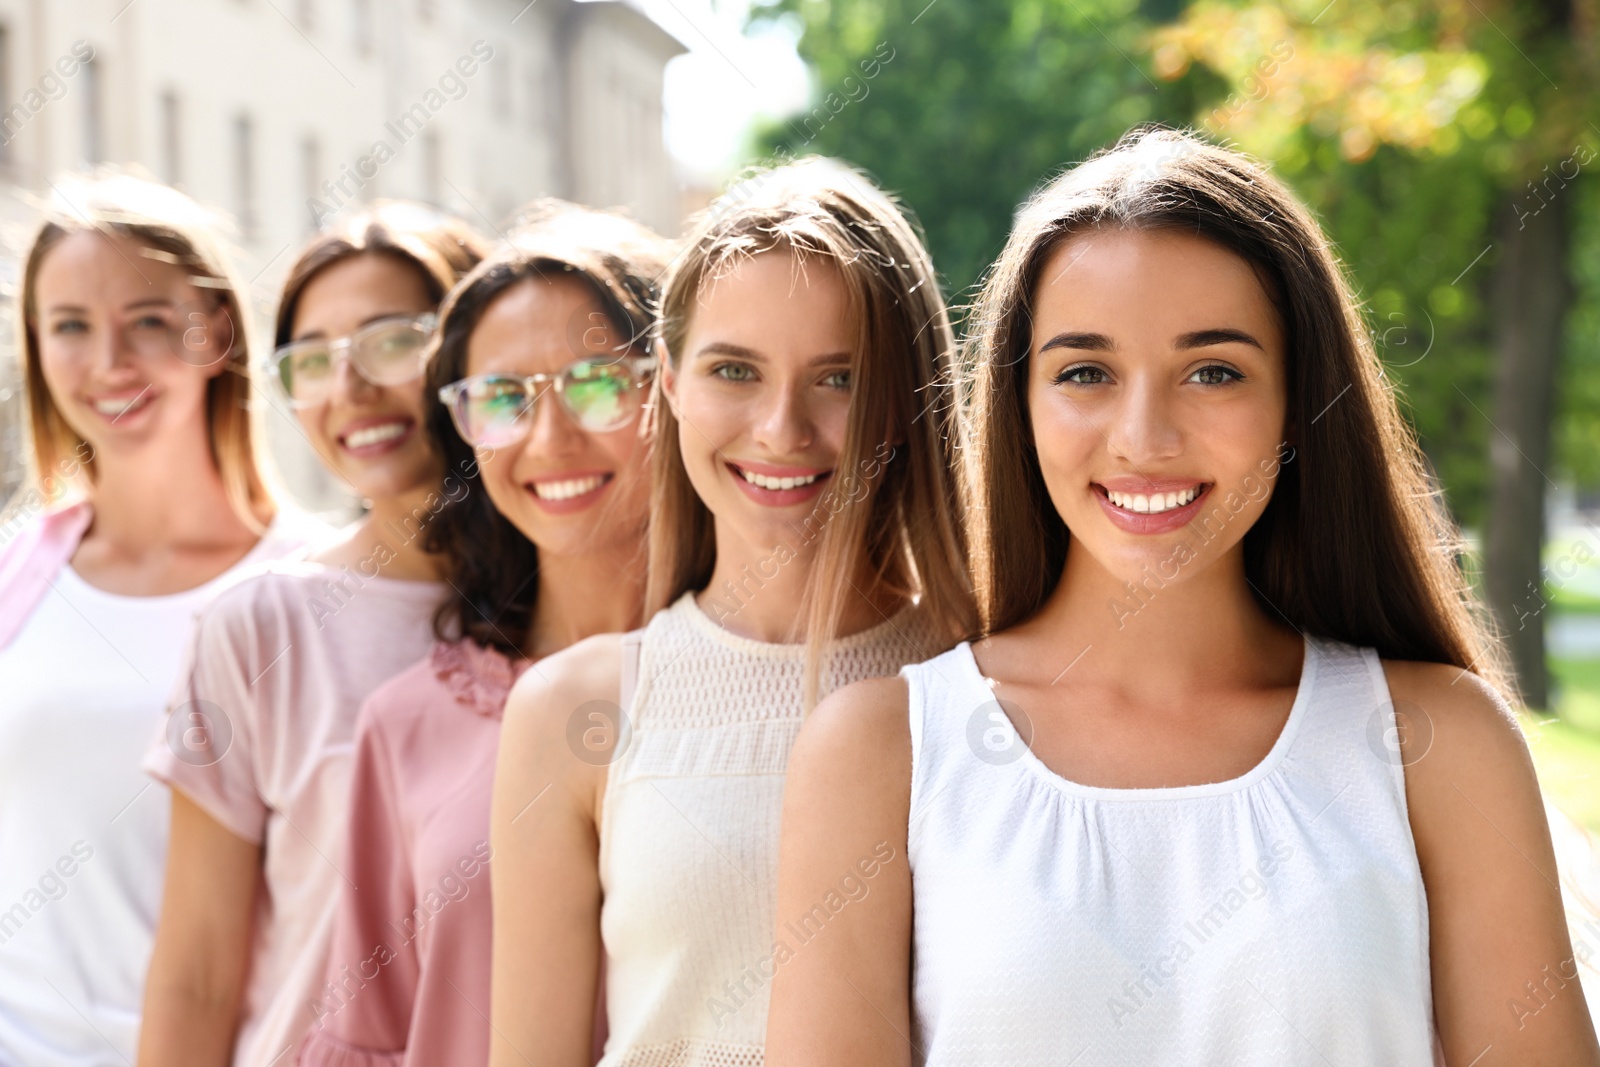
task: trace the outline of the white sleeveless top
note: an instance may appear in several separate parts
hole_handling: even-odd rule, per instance
[[[762,1064],[771,979],[787,951],[774,943],[779,827],[787,761],[802,720],[805,645],[764,643],[740,637],[720,627],[686,594],[647,623],[640,646],[638,684],[626,709],[633,734],[608,771],[602,810],[599,863],[609,1036],[600,1067],[755,1067]],[[823,693],[861,679],[887,676],[946,647],[918,611],[908,608],[880,625],[835,642],[831,673],[825,659]]]
[[[913,758],[908,853],[913,882],[913,1044],[927,1067],[1229,1064],[1233,1067],[1333,1064],[1424,1065],[1435,1062],[1426,900],[1408,817],[1388,686],[1374,650],[1308,637],[1300,685],[1285,727],[1265,760],[1241,777],[1213,784],[1141,789],[1089,787],[1055,775],[1017,738],[966,644],[907,669]]]

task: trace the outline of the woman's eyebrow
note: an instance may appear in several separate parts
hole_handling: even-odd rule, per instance
[[[1040,347],[1040,353],[1058,348],[1098,351],[1112,351],[1115,346],[1110,338],[1102,334],[1086,332],[1064,332],[1054,336]]]
[[[1250,345],[1264,351],[1264,345],[1252,335],[1242,330],[1231,328],[1212,328],[1183,334],[1176,340],[1176,347],[1181,350],[1198,348],[1224,344],[1237,343]]]
[[[702,356],[714,354],[755,361],[760,361],[761,358],[757,352],[749,348],[725,342],[710,342],[697,352],[695,356]]]

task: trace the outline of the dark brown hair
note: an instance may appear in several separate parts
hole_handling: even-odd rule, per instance
[[[1385,658],[1446,663],[1473,670],[1514,700],[1515,692],[1486,614],[1457,564],[1464,549],[1378,359],[1350,288],[1326,237],[1304,205],[1260,164],[1183,132],[1134,129],[1113,148],[1050,182],[1022,206],[1005,249],[987,275],[977,307],[962,390],[963,484],[983,633],[1001,631],[1032,616],[1051,594],[1063,570],[1070,535],[1046,492],[1026,402],[1033,306],[1042,269],[1053,252],[1073,236],[1101,228],[1181,231],[1211,240],[1253,265],[1282,319],[1286,341],[1288,394],[1287,426],[1295,457],[1283,465],[1266,510],[1243,538],[1245,574],[1268,610],[1308,633],[1374,648]]]
[[[282,287],[275,322],[274,347],[290,342],[299,300],[311,279],[333,264],[362,253],[376,253],[394,256],[416,270],[425,282],[431,302],[439,303],[456,282],[488,254],[489,243],[464,221],[421,204],[402,201],[377,201],[358,213],[325,226],[302,248]]]
[[[776,250],[833,264],[843,279],[856,338],[852,347],[849,421],[829,494],[849,494],[823,525],[813,573],[796,616],[796,631],[808,644],[804,703],[815,703],[826,645],[835,637],[846,588],[864,562],[878,585],[912,599],[952,641],[973,626],[975,617],[955,499],[947,384],[954,348],[948,315],[933,267],[917,231],[893,199],[863,174],[835,161],[813,157],[746,177],[698,217],[666,282],[660,330],[666,359],[678,364],[695,307],[709,284],[751,257]],[[693,489],[682,462],[677,421],[663,395],[659,375],[652,405],[655,427],[647,614],[709,584],[715,559],[712,515]],[[904,442],[889,453],[888,442]]]
[[[465,377],[470,339],[490,304],[513,287],[532,280],[569,277],[585,283],[609,322],[618,358],[628,354],[646,355],[660,279],[667,267],[671,244],[639,223],[621,216],[546,198],[524,209],[506,240],[452,291],[442,307],[439,337],[428,366],[424,396],[425,421],[434,450],[444,461],[447,481],[460,475],[468,482],[464,495],[450,495],[427,529],[424,544],[428,551],[442,554],[453,592],[435,615],[435,633],[444,640],[463,635],[512,657],[520,654],[531,624],[537,591],[538,555],[536,546],[494,506],[479,482],[475,452],[456,432],[449,413],[438,397],[439,388]],[[574,360],[583,355],[587,322],[572,324]]]

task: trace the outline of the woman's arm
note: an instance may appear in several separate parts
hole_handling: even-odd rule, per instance
[[[1408,808],[1428,900],[1434,1009],[1448,1063],[1479,1066],[1600,1065],[1600,1050],[1579,981],[1561,900],[1549,830],[1532,761],[1511,710],[1493,689],[1474,674],[1438,664],[1385,662],[1393,703],[1406,717],[1400,724]]]
[[[620,635],[592,637],[534,665],[514,687],[505,710],[491,813],[491,869],[494,924],[491,1067],[588,1067],[592,1062],[597,986],[601,957],[598,817],[605,777],[608,722],[600,712],[603,704],[615,709],[620,690]],[[569,743],[569,727],[575,722],[578,735],[596,743],[582,747],[583,760]]]
[[[782,963],[773,982],[765,1061],[771,1067],[854,1067],[908,1067],[912,1062],[910,1015],[911,878],[906,854],[911,775],[907,685],[900,678],[881,678],[852,685],[828,697],[808,718],[790,759],[784,799],[775,938],[793,948],[793,956]],[[797,946],[786,925],[797,924],[847,877],[871,887],[831,919],[813,939]]]
[[[251,931],[260,864],[260,847],[228,831],[181,791],[174,788],[164,896],[146,983],[138,1062],[153,1067],[180,1063],[193,1067],[230,1064],[240,1003],[249,963]]]

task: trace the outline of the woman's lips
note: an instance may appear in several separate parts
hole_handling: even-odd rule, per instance
[[[1129,533],[1148,535],[1167,533],[1185,527],[1198,515],[1212,488],[1212,483],[1198,483],[1198,490],[1190,502],[1157,512],[1139,512],[1113,502],[1110,496],[1111,490],[1097,483],[1093,486],[1094,494],[1102,509],[1117,527]],[[1140,494],[1118,494],[1127,504],[1129,498]],[[1147,501],[1152,494],[1144,494]],[[1173,489],[1174,494],[1184,490]]]
[[[752,463],[735,463],[728,460],[725,464],[731,473],[736,484],[749,497],[761,505],[773,507],[787,507],[813,499],[822,492],[831,474],[831,470],[815,468],[789,467]]]

